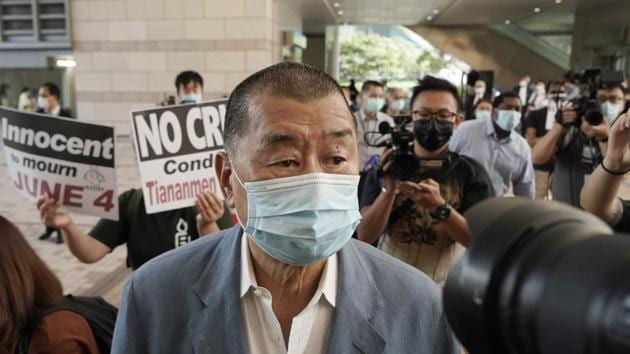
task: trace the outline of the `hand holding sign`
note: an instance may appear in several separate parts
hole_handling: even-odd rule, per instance
[[[60,205],[58,202],[53,199],[46,197],[41,197],[37,202],[37,207],[40,213],[40,217],[43,223],[49,227],[58,228],[63,228],[68,226],[72,221],[69,213],[60,211],[58,209]]]

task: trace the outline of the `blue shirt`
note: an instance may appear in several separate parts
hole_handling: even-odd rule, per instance
[[[486,168],[492,182],[496,196],[503,196],[509,189],[510,183],[512,183],[514,195],[534,198],[535,193],[534,174],[530,148],[526,141],[523,137],[512,131],[508,137],[498,141],[492,120],[478,121],[474,120],[461,123],[454,133],[449,142],[449,150],[474,159]]]

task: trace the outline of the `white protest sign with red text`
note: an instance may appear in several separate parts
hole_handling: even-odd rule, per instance
[[[2,143],[11,180],[17,192],[31,202],[35,202],[43,195],[56,199],[64,209],[75,212],[114,220],[118,220],[118,197],[116,188],[115,151],[114,145],[115,135],[112,127],[34,113],[28,113],[0,107],[0,126]]]
[[[193,206],[198,194],[205,190],[210,190],[220,195],[218,182],[214,169],[214,156],[223,149],[223,128],[227,101],[219,101],[163,107],[140,111],[131,111],[131,119],[134,143],[138,160],[146,210],[149,214],[186,207]]]

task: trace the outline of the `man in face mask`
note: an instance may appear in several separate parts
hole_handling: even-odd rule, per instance
[[[36,112],[60,117],[73,118],[70,110],[61,107],[60,100],[61,93],[59,88],[56,84],[48,82],[43,84],[38,90],[37,105]],[[58,244],[64,243],[60,229],[48,226],[47,225],[45,231],[37,237],[41,240],[47,240],[54,232],[56,235],[54,240]]]
[[[533,148],[536,144],[553,126],[556,121],[557,111],[568,104],[563,83],[559,81],[555,81],[549,84],[548,93],[548,97],[549,103],[546,107],[536,110],[530,112],[525,119],[526,138],[529,145]],[[534,164],[536,188],[535,199],[544,199],[548,198],[551,185],[551,171],[553,171],[553,160],[543,164]]]
[[[386,122],[393,126],[394,124],[392,117],[380,111],[385,106],[385,95],[384,86],[379,82],[370,80],[363,83],[360,95],[361,107],[354,115],[357,123],[357,127],[359,156],[359,165],[361,170],[367,169],[366,165],[372,156],[381,154],[385,148],[374,146],[379,144],[379,126],[381,122]]]
[[[486,168],[492,182],[496,196],[502,196],[506,194],[511,186],[515,195],[534,198],[535,190],[534,174],[530,148],[524,138],[514,131],[521,120],[522,105],[517,93],[506,92],[494,98],[492,119],[485,121],[468,121],[460,125],[453,135],[449,146],[451,150],[474,159]]]
[[[554,160],[554,177],[552,183],[552,191],[554,200],[565,202],[579,208],[580,204],[580,193],[585,182],[590,176],[601,161],[607,148],[608,131],[610,123],[616,119],[622,111],[617,107],[623,107],[623,102],[619,102],[619,98],[623,96],[623,90],[616,87],[609,87],[598,90],[597,95],[600,104],[602,116],[601,124],[592,125],[583,117],[578,116],[581,112],[570,106],[559,109],[559,118],[552,126],[545,136],[539,139],[533,149],[533,160],[535,164],[544,164]]]
[[[528,100],[532,93],[532,87],[530,86],[531,78],[529,75],[526,75],[520,79],[517,85],[515,85],[512,91],[517,94],[518,94],[520,99],[521,99],[521,102],[528,102]]]
[[[41,113],[48,114],[61,117],[69,118],[73,118],[70,110],[61,107],[60,102],[61,93],[59,87],[52,83],[44,83],[38,90],[37,104],[37,108],[36,112]]]
[[[542,80],[538,80],[534,86],[534,90],[530,97],[528,101],[528,106],[527,104],[529,110],[535,110],[543,108],[547,105],[549,101],[546,94],[546,83]]]
[[[175,82],[175,86],[177,91],[177,96],[180,104],[193,103],[198,103],[202,102],[203,88],[203,79],[200,74],[194,71],[184,71],[177,75]]]
[[[624,110],[626,101],[625,98],[625,89],[620,85],[612,85],[598,90],[597,97],[603,115],[606,122],[610,125],[616,120]]]
[[[467,94],[466,99],[466,120],[476,119],[474,115],[475,111],[474,109],[478,103],[482,101],[487,95],[486,94],[487,91],[486,82],[480,79],[475,81],[473,86],[469,88],[468,96]]]
[[[144,265],[125,286],[111,352],[122,353],[288,353],[348,353],[356,351],[386,353],[459,353],[442,314],[439,288],[420,272],[410,269],[395,259],[351,237],[360,219],[356,194],[358,179],[358,159],[356,125],[338,84],[328,75],[314,68],[297,63],[281,63],[262,70],[245,79],[231,94],[226,111],[224,135],[225,151],[214,163],[227,200],[236,208],[240,225],[167,254]]]
[[[405,100],[406,96],[404,90],[400,88],[396,87],[392,87],[388,89],[387,103],[386,108],[386,113],[391,116],[396,116],[404,114],[403,109],[404,111],[406,103]]]
[[[411,101],[414,140],[413,153],[417,158],[417,167],[412,180],[398,180],[394,172],[396,160],[391,149],[383,154],[380,166],[369,171],[361,200],[361,211],[364,219],[357,230],[359,239],[373,244],[380,239],[379,248],[399,259],[423,271],[439,284],[443,284],[448,271],[471,240],[467,223],[461,214],[471,206],[493,194],[491,183],[484,168],[472,159],[448,151],[448,143],[456,124],[461,120],[459,99],[456,88],[449,82],[429,76],[423,79],[414,91]]]

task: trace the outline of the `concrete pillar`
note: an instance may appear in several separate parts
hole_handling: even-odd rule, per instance
[[[226,97],[236,85],[250,74],[271,64],[278,56],[277,14],[277,0],[184,0],[180,1],[164,0],[110,0],[106,1],[74,0],[72,4],[73,53],[77,63],[75,80],[78,118],[113,124],[118,134],[129,134],[129,110],[153,107],[164,98],[164,94],[175,94],[174,78],[181,70],[196,70],[204,77],[204,100]]]

